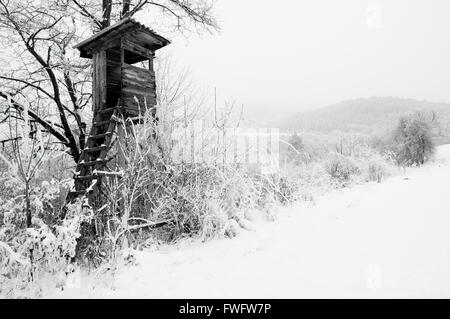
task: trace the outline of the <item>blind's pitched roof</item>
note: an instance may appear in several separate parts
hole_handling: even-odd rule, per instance
[[[74,48],[79,49],[81,57],[92,58],[92,49],[96,47],[101,47],[102,43],[125,36],[129,33],[133,32],[135,37],[139,37],[141,45],[153,50],[157,50],[171,43],[170,41],[159,35],[149,28],[130,17],[129,18],[125,18],[95,34],[89,38],[75,45]]]

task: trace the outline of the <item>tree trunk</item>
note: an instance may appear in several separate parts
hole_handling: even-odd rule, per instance
[[[111,19],[111,14],[112,4],[112,0],[103,0],[102,5],[103,14],[102,15],[102,27],[103,29],[108,27],[109,25],[110,27]]]
[[[122,13],[121,16],[124,17],[128,14],[130,10],[130,6],[131,0],[124,0],[123,3]]]
[[[31,210],[30,205],[30,192],[29,183],[30,183],[27,179],[25,182],[25,190],[26,210],[26,227],[29,228],[32,226]],[[33,248],[30,248],[30,267],[31,265],[30,274],[30,282],[34,282],[34,268],[33,270],[34,265],[33,252]]]
[[[29,185],[29,181],[26,181],[25,184],[25,192],[26,210],[26,226],[27,228],[31,227],[32,222],[31,219],[31,215],[30,200],[30,196],[29,191],[30,193]]]

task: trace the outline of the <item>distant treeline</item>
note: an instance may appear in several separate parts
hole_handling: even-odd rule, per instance
[[[357,132],[369,135],[381,135],[395,127],[401,117],[419,111],[431,118],[436,118],[432,123],[432,137],[437,144],[441,144],[450,142],[450,104],[444,103],[435,103],[410,99],[390,97],[373,97],[371,98],[364,98],[346,101],[326,107],[298,114],[281,121],[280,128],[285,131],[292,132],[299,132],[312,131],[324,133],[330,133],[337,130],[348,132]]]

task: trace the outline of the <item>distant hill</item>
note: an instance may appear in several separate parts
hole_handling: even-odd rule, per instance
[[[450,135],[450,103],[434,103],[426,101],[393,97],[373,97],[369,98],[363,98],[345,101],[329,106],[296,114],[280,121],[279,123],[281,130],[290,132],[313,131],[328,133],[335,130],[350,131],[354,131],[369,134],[385,131],[393,128],[401,116],[412,112],[419,111],[430,112],[434,111],[437,116],[438,122],[441,129],[445,129],[446,134]]]

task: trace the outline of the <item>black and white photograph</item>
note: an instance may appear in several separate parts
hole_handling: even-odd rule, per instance
[[[166,306],[181,319],[251,314],[268,318],[276,315],[276,300],[326,299],[450,299],[450,1],[446,0],[105,0],[0,0],[0,299],[112,299],[179,300]],[[211,307],[206,300],[224,300]]]

